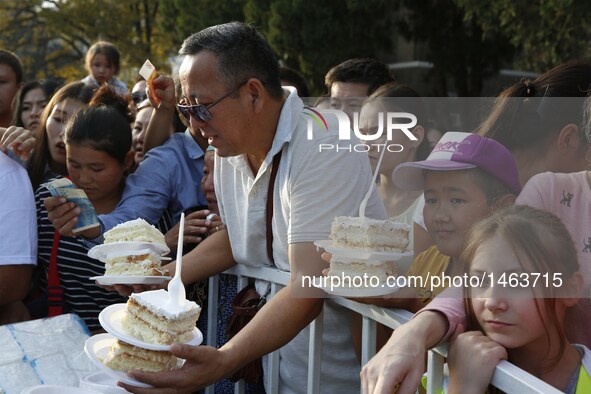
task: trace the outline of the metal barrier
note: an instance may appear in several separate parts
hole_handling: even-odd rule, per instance
[[[364,366],[375,353],[376,343],[376,323],[380,323],[391,328],[395,329],[406,322],[412,317],[412,313],[401,309],[392,309],[363,304],[337,296],[330,301],[349,309],[360,314],[363,318],[362,333],[361,361]],[[512,364],[506,361],[501,361],[496,368],[492,378],[491,384],[508,393],[557,394],[562,392]],[[289,273],[272,268],[237,265],[224,273],[236,275],[238,279],[238,290],[247,285],[248,278],[262,279],[271,283],[270,296],[274,295],[289,282]],[[320,393],[320,360],[322,349],[322,315],[311,323],[308,370],[307,393],[312,394]],[[447,343],[428,352],[427,375],[427,394],[440,393],[443,387],[444,369],[444,361],[447,354]],[[218,276],[209,278],[207,344],[216,347],[217,339]],[[279,375],[279,360],[277,352],[273,352],[266,358],[267,365],[265,377],[266,381],[267,394],[274,394],[279,393],[278,387]],[[235,386],[235,394],[244,393],[244,381],[239,381]],[[211,386],[205,389],[205,394],[213,394],[215,389]]]

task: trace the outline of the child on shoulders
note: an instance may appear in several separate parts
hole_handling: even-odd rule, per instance
[[[115,76],[120,72],[120,55],[118,50],[112,43],[104,41],[98,41],[90,47],[85,56],[85,66],[89,74],[82,81],[87,85],[92,86],[97,88],[106,82],[119,96],[125,96],[128,91],[127,86]]]

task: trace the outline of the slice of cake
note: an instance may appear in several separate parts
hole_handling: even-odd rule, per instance
[[[343,217],[335,217],[332,223],[330,237],[337,246],[351,248],[371,250],[377,252],[404,252],[408,246],[410,226],[408,224],[396,222],[391,220],[377,220],[364,217]]]
[[[169,304],[168,291],[160,289],[152,291],[131,294],[126,305],[126,315],[123,321],[123,325],[131,335],[149,343],[168,345],[177,342],[186,342],[192,338],[196,322],[202,309],[194,302],[186,300],[181,307]]]
[[[396,264],[392,261],[361,261],[333,255],[330,262],[329,276],[335,276],[341,278],[340,283],[345,287],[360,287],[363,285],[374,285],[386,283],[388,277],[397,275]],[[362,282],[360,278],[366,278]]]
[[[161,267],[161,256],[149,249],[143,249],[138,251],[128,252],[114,252],[107,255],[105,266],[105,275],[108,276],[126,275],[149,276],[162,276],[166,273]]]
[[[110,348],[106,356],[102,361],[104,365],[114,370],[129,372],[133,370],[138,370],[152,372],[168,371],[174,369],[177,364],[177,358],[167,351],[159,351],[144,349],[124,342],[117,339],[115,343]]]
[[[125,242],[145,242],[162,244],[166,245],[164,236],[157,228],[140,218],[139,218],[118,225],[104,233],[104,243]]]

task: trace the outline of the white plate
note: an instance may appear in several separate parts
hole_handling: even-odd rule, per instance
[[[101,370],[107,373],[119,381],[133,386],[145,388],[151,388],[152,386],[134,379],[129,376],[125,372],[112,369],[103,364],[102,360],[107,356],[110,346],[114,344],[116,340],[111,334],[97,334],[87,339],[85,343],[84,350],[86,354],[95,365]]]
[[[317,286],[317,283],[320,282],[322,277],[314,277],[319,282],[312,281],[312,284],[317,288],[322,290],[331,295],[345,297],[356,298],[381,296],[394,293],[399,289],[396,287],[388,287],[385,283],[381,284],[377,287],[331,287],[328,279],[326,285],[328,286]]]
[[[89,389],[85,389],[76,387],[55,385],[36,385],[23,389],[19,394],[100,394],[100,391],[97,391]]]
[[[129,392],[121,387],[117,386],[117,379],[105,372],[101,371],[97,372],[94,372],[80,379],[79,386],[81,389],[94,390],[101,393],[106,394],[126,394]]]
[[[98,284],[103,285],[128,284],[161,284],[168,281],[173,278],[169,276],[117,276],[112,275],[108,276],[95,276],[88,279],[95,280]]]
[[[114,243],[102,244],[94,247],[88,251],[88,256],[101,261],[105,261],[109,253],[117,252],[136,251],[144,249],[150,249],[161,255],[169,254],[170,250],[165,244],[161,244],[145,242],[116,242]]]
[[[123,326],[122,321],[126,313],[125,308],[127,304],[113,304],[102,310],[99,315],[99,321],[102,327],[110,334],[123,341],[136,346],[151,350],[162,350],[169,351],[172,345],[168,345],[149,343],[144,341],[131,335]],[[190,345],[197,346],[203,342],[203,336],[199,329],[195,327],[193,331],[193,337],[188,341],[183,343]]]
[[[383,261],[397,261],[406,256],[413,256],[413,251],[397,252],[381,252],[368,249],[360,249],[348,248],[336,245],[333,240],[319,240],[314,242],[317,247],[322,248],[336,256],[340,256],[352,259],[372,260]]]
[[[326,286],[328,287],[319,286],[318,288],[322,290],[331,295],[350,298],[355,298],[376,297],[385,295],[390,294],[397,290],[387,287],[355,288],[334,287]]]

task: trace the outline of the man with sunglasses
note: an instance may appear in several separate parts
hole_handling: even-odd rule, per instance
[[[272,266],[291,273],[291,282],[267,302],[249,324],[220,349],[204,346],[172,345],[172,353],[188,361],[181,370],[157,373],[131,372],[134,377],[155,387],[147,390],[125,385],[130,392],[194,391],[227,376],[248,362],[278,349],[280,358],[279,393],[306,393],[309,330],[307,326],[323,309],[324,327],[322,361],[320,380],[324,392],[359,393],[359,365],[352,346],[349,311],[319,297],[315,290],[301,288],[299,278],[303,275],[319,276],[325,266],[312,241],[327,238],[334,216],[357,215],[360,203],[371,185],[371,172],[367,155],[353,152],[319,153],[319,143],[338,143],[337,117],[328,119],[328,130],[322,130],[314,123],[312,139],[308,139],[308,122],[303,103],[294,89],[281,89],[278,62],[270,46],[255,29],[242,23],[234,22],[208,28],[187,38],[179,52],[184,58],[180,70],[182,95],[177,108],[216,150],[214,181],[221,216],[226,228],[212,234],[183,258],[183,282],[189,283],[223,271],[237,263],[253,266]],[[374,191],[365,210],[369,217],[386,218],[386,213],[380,200]],[[258,294],[267,294],[269,282],[256,281]],[[155,89],[158,96],[166,91]]]

